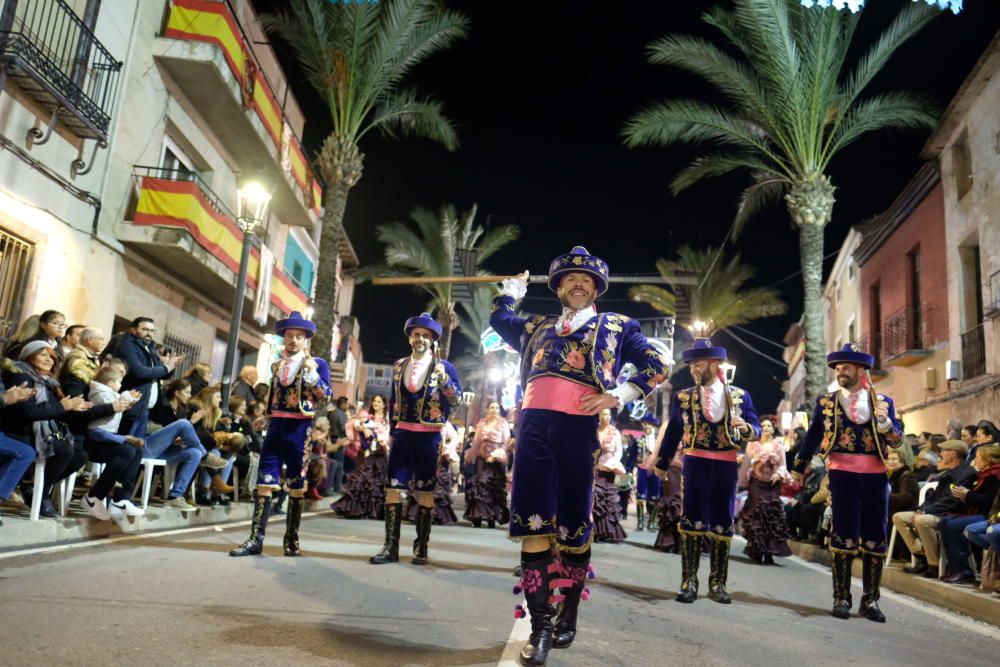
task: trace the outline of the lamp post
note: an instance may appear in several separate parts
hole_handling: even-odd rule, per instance
[[[227,412],[229,399],[231,394],[233,379],[238,351],[238,341],[244,303],[245,289],[250,253],[255,228],[265,221],[268,206],[272,195],[259,180],[248,180],[241,185],[237,192],[237,224],[243,233],[242,251],[231,318],[222,380],[221,395],[222,410]]]

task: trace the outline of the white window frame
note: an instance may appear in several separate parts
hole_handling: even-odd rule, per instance
[[[197,174],[199,170],[195,166],[194,162],[186,152],[173,140],[167,135],[165,135],[159,156],[157,166],[160,167],[163,165],[166,151],[169,149],[172,154],[177,157],[180,162],[192,173]]]

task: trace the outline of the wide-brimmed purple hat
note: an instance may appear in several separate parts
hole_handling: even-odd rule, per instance
[[[550,264],[548,275],[548,285],[551,291],[556,292],[563,275],[572,272],[581,272],[590,274],[595,280],[598,296],[602,295],[608,288],[609,267],[605,261],[589,254],[584,246],[575,246],[570,252],[554,259]]]
[[[828,366],[832,368],[839,363],[851,363],[863,366],[867,369],[873,368],[875,363],[874,356],[863,352],[857,344],[849,342],[845,344],[841,350],[835,351],[827,355]]]
[[[309,320],[305,319],[299,311],[292,311],[287,318],[276,321],[275,332],[279,335],[283,335],[286,330],[291,329],[296,329],[303,330],[306,334],[306,338],[310,338],[316,333],[316,327],[315,323]]]
[[[682,358],[685,363],[705,359],[727,360],[727,350],[719,346],[713,346],[712,341],[708,338],[696,338],[693,343],[692,347],[682,353]]]
[[[439,339],[442,333],[442,329],[441,324],[434,319],[429,313],[425,312],[418,315],[407,319],[404,326],[404,333],[408,338],[413,328],[421,327],[429,330],[434,333],[435,340]]]

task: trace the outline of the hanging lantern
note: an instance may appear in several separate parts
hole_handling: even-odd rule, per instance
[[[852,12],[860,11],[864,4],[865,0],[801,0],[802,4],[808,7],[816,6],[825,7],[834,7],[840,9],[847,9]],[[950,10],[954,13],[959,13],[962,9],[963,0],[912,0],[915,2],[924,2],[927,4],[933,5],[943,10]]]

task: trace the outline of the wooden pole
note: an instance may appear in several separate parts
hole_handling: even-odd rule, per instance
[[[428,284],[471,284],[494,283],[518,277],[514,275],[503,275],[499,276],[463,276],[441,277],[374,277],[371,284],[381,286],[417,285]],[[610,278],[609,283],[646,284],[697,284],[697,278],[686,276],[677,276],[665,278],[661,276],[620,276]],[[529,277],[529,283],[547,283],[548,275],[533,275]]]

